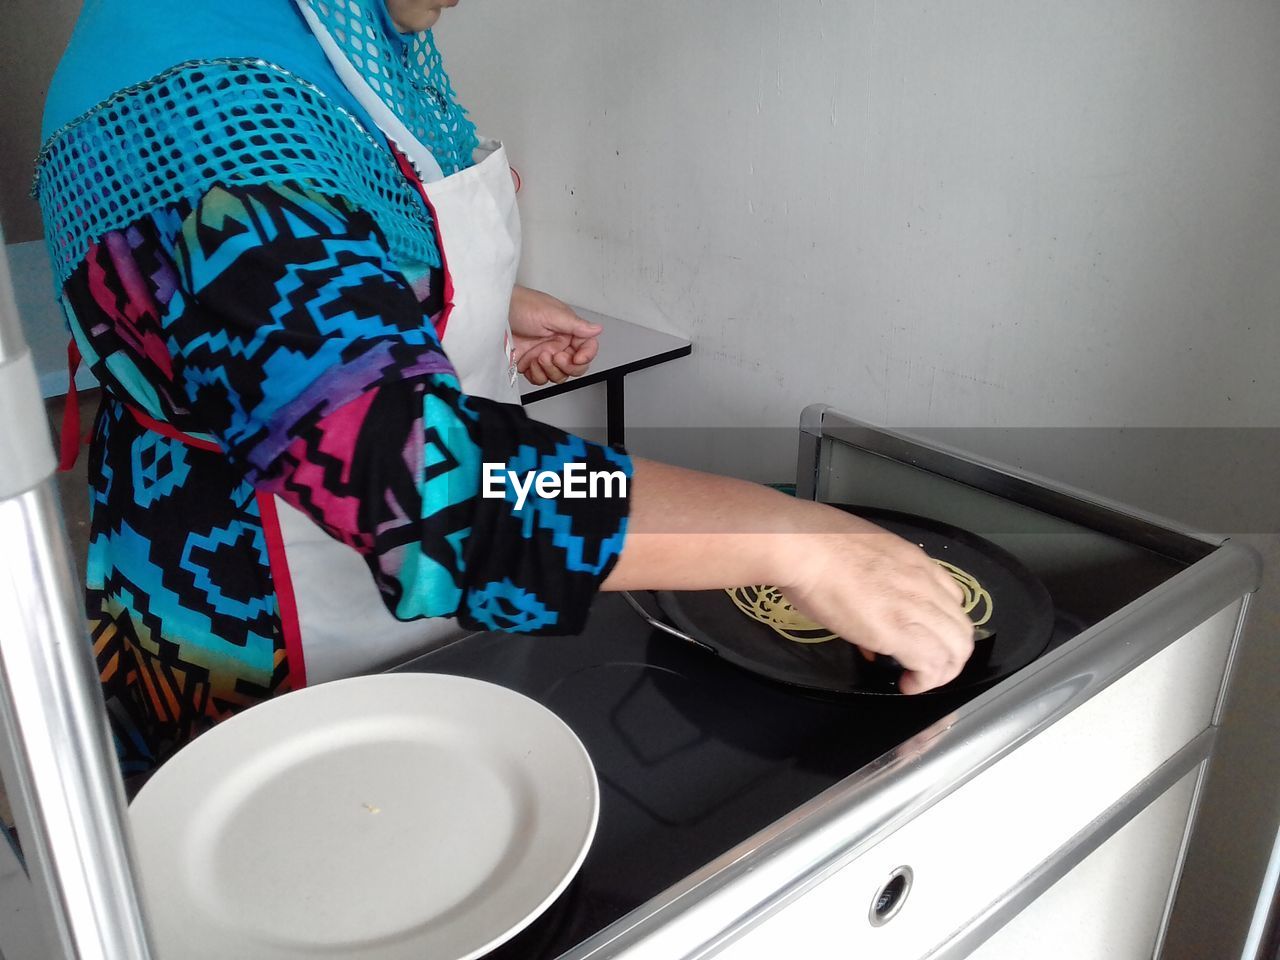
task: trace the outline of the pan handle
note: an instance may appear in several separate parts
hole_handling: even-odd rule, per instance
[[[709,645],[690,636],[682,631],[651,615],[639,601],[629,591],[620,591],[621,596],[630,607],[652,627],[664,633],[682,640],[714,655],[718,655],[717,651]]]

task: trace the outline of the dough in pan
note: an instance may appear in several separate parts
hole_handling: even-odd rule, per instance
[[[826,642],[837,637],[824,627],[806,617],[788,602],[779,588],[767,585],[755,585],[726,589],[737,608],[751,618],[768,626],[783,637],[798,643],[813,644]],[[993,609],[992,597],[974,576],[953,564],[940,560],[934,560],[952,575],[964,592],[963,608],[978,627],[989,622]]]

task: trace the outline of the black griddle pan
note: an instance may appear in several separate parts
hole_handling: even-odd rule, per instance
[[[993,612],[986,626],[994,636],[976,643],[973,656],[958,677],[938,690],[947,691],[989,684],[1027,665],[1046,650],[1053,634],[1054,610],[1048,590],[1019,560],[999,546],[972,533],[937,520],[876,508],[833,504],[920,545],[929,555],[952,563],[971,573],[992,594]],[[896,694],[901,669],[892,662],[866,661],[852,644],[839,639],[817,644],[796,644],[743,614],[724,591],[657,592],[658,603],[669,622],[729,663],[783,684],[826,694]]]

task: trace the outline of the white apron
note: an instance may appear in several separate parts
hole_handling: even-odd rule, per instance
[[[464,632],[454,619],[397,620],[386,610],[363,557],[333,539],[302,513],[276,497],[273,505],[262,503],[266,539],[284,547],[269,552],[293,678],[301,686],[377,670],[418,655]],[[513,185],[504,147],[490,140],[477,151],[478,162],[468,169],[422,186],[438,230],[446,282],[446,323],[442,342],[447,355],[459,375],[464,392],[503,402],[520,403],[507,320],[522,240]],[[278,518],[279,538],[272,529],[273,511]]]

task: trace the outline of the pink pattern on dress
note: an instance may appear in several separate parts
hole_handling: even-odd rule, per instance
[[[148,283],[139,270],[131,248],[123,233],[114,230],[90,248],[87,258],[89,288],[94,300],[107,316],[116,321],[119,334],[129,347],[152,362],[170,382],[173,378],[172,359],[159,333],[160,308],[153,297]],[[104,246],[125,296],[121,297],[108,285],[107,277],[99,259],[99,249]]]
[[[376,388],[361,395],[323,417],[315,426],[320,441],[297,438],[289,447],[282,461],[293,465],[284,476],[271,481],[266,487],[287,502],[308,514],[336,539],[363,554],[371,553],[374,546],[372,534],[359,530],[359,497],[339,494],[329,488],[333,481],[326,479],[326,472],[339,464],[339,475],[344,486],[349,484],[356,443],[359,439],[369,409],[378,393]]]

